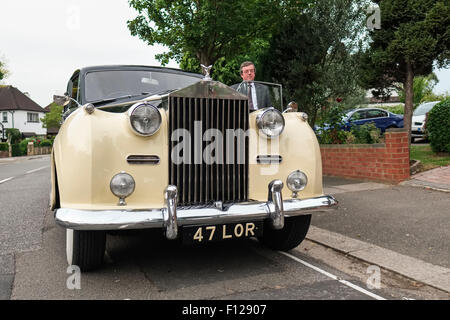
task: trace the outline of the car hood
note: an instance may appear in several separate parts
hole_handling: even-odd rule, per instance
[[[418,116],[413,116],[412,118],[412,122],[423,122],[425,119],[425,115],[420,115]]]

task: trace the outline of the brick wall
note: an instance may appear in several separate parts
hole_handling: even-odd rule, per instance
[[[409,178],[410,174],[409,155],[409,144],[407,131],[403,129],[388,129],[385,134],[385,143],[380,144],[330,145],[321,145],[322,165],[324,175],[338,176],[342,177],[373,180],[394,183],[398,183]]]

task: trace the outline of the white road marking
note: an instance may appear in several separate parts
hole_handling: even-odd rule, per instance
[[[47,168],[50,166],[46,166],[42,167],[28,171],[25,173],[27,174],[31,173],[36,172],[43,169]]]
[[[3,180],[0,181],[0,184],[8,181],[14,178],[15,177],[11,177],[7,178]]]
[[[278,252],[282,254],[306,266],[318,272],[323,274],[328,277],[339,282],[356,290],[373,298],[377,300],[386,300],[386,299],[382,297],[364,289],[356,285],[355,285],[348,281],[341,279],[338,277],[313,265],[298,258],[290,254],[285,252],[280,251]]]
[[[24,174],[29,174],[49,167],[50,166],[45,166],[43,167],[42,167],[28,171]],[[13,179],[14,178],[16,177],[10,177],[5,179],[4,179],[0,181],[0,184],[8,181]]]

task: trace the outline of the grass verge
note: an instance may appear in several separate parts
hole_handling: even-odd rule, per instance
[[[419,160],[421,163],[421,167],[418,171],[426,171],[437,167],[450,165],[450,153],[434,153],[429,145],[411,145],[410,152],[410,159]]]

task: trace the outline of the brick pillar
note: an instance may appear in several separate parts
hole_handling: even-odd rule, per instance
[[[390,168],[386,172],[387,177],[393,180],[393,181],[400,182],[409,178],[410,176],[410,162],[409,144],[408,135],[407,131],[403,127],[398,129],[388,129],[385,134],[386,156],[386,162]]]

